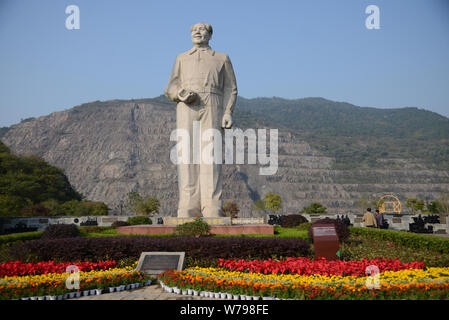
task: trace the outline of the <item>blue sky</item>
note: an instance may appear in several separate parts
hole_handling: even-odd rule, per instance
[[[319,97],[352,103],[356,105],[384,108],[415,106],[449,116],[449,0],[376,0],[254,1],[250,0],[230,1],[145,1],[53,0],[33,1],[0,0],[0,126],[7,126],[19,122],[21,118],[42,116],[90,101],[155,97],[162,94],[176,55],[191,48],[189,28],[194,22],[203,21],[213,24],[214,33],[211,45],[214,49],[228,54],[234,66],[240,95],[247,98],[276,96],[287,98]],[[380,8],[380,30],[368,30],[365,26],[365,8],[372,3]],[[80,8],[80,30],[67,30],[65,7],[74,4]]]

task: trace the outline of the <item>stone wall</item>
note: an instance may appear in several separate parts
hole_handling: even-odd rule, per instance
[[[10,229],[23,227],[25,230],[14,231],[16,232],[35,231],[41,231],[51,224],[74,224],[78,226],[88,225],[109,226],[116,221],[127,221],[131,216],[87,216],[75,217],[72,216],[68,217],[32,217],[10,218],[0,218],[0,233],[4,234]],[[414,222],[413,218],[419,215],[400,215],[385,214],[384,216],[389,225],[389,229],[396,230],[408,231],[410,223]],[[425,227],[429,225],[433,226],[433,234],[449,234],[449,219],[447,214],[440,214],[440,224],[426,224]],[[257,218],[240,218],[232,219],[231,224],[236,225],[243,224],[266,224],[268,220],[268,216]],[[309,222],[314,222],[317,220],[325,218],[337,218],[337,214],[326,214],[322,215],[302,214]],[[364,226],[362,220],[363,214],[347,214],[353,226],[360,227]],[[150,218],[155,225],[163,219],[165,224],[170,224],[169,220],[177,219],[159,216],[154,216]],[[220,222],[211,220],[209,223],[214,224],[229,224],[229,218],[223,217]]]
[[[16,228],[17,229],[23,228],[29,230],[24,230],[21,232],[30,231],[43,231],[48,225],[55,224],[74,224],[78,226],[88,225],[109,226],[116,221],[126,221],[131,216],[78,216],[80,217],[73,216],[68,217],[40,217],[0,218],[0,231],[3,235],[10,229]]]
[[[389,225],[389,229],[394,230],[409,231],[409,225],[414,222],[413,218],[419,215],[402,215],[384,214],[385,219]],[[425,224],[426,229],[428,225],[434,226],[433,227],[434,234],[449,234],[449,222],[448,215],[444,214],[440,214],[440,224]],[[348,214],[348,217],[353,225],[353,226],[358,227],[364,227],[362,220],[364,214]],[[337,218],[336,214],[317,215],[301,214],[310,222],[314,222],[317,220],[325,218]],[[423,214],[422,217],[426,217]]]

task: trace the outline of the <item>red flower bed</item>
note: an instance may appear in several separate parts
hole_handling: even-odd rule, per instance
[[[116,267],[117,262],[113,261],[85,262],[77,262],[73,263],[69,262],[64,262],[58,263],[53,261],[33,263],[26,263],[19,261],[8,261],[10,262],[0,263],[0,277],[9,276],[16,276],[35,275],[53,273],[62,273],[66,272],[66,267],[72,265],[76,265],[80,271],[105,270]]]
[[[350,276],[366,276],[365,271],[367,267],[373,265],[379,267],[379,272],[390,271],[397,271],[407,269],[420,269],[424,268],[424,262],[419,262],[403,263],[396,259],[374,259],[372,260],[364,259],[360,261],[329,261],[324,258],[313,260],[301,257],[297,258],[290,257],[285,260],[275,261],[271,259],[265,260],[254,260],[250,261],[240,260],[229,260],[219,259],[219,266],[232,271],[239,271],[257,273],[289,274],[312,275],[312,274]]]

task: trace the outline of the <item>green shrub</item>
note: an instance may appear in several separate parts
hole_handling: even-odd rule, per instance
[[[143,225],[152,224],[152,220],[148,217],[144,216],[137,216],[133,217],[129,217],[127,223],[128,221],[129,225]]]
[[[43,233],[42,231],[35,231],[33,232],[16,233],[14,234],[0,235],[0,245],[1,245],[18,241],[22,241],[40,239]]]
[[[340,246],[341,255],[341,259],[346,260],[350,260],[375,259],[379,258],[390,259],[397,259],[405,263],[409,262],[420,261],[424,263],[426,267],[445,267],[449,266],[449,253],[440,253],[424,248],[410,248],[397,245],[390,241],[373,239],[366,236],[351,234],[348,240]]]
[[[306,223],[302,223],[298,226],[298,230],[303,231],[308,231],[309,229],[312,224],[311,222],[304,222]]]
[[[46,240],[50,239],[71,238],[78,237],[80,233],[78,227],[74,224],[55,224],[53,225],[49,225],[44,231],[41,238]]]
[[[317,202],[315,202],[310,205],[311,206],[305,207],[300,211],[300,213],[313,214],[326,214],[328,209],[321,204]]]
[[[399,246],[417,249],[427,249],[442,253],[449,253],[449,239],[436,236],[426,235],[413,233],[402,231],[378,229],[355,227],[350,227],[350,231],[352,235],[361,235],[372,239],[379,240],[390,241]]]
[[[196,219],[192,222],[185,223],[177,226],[175,230],[175,234],[180,236],[195,237],[206,236],[210,235],[210,225],[208,224],[200,218],[194,218]]]
[[[74,216],[100,216],[108,214],[108,209],[107,205],[101,202],[70,200],[71,201],[64,202],[57,211],[63,213],[63,215]]]
[[[41,204],[35,204],[28,207],[23,208],[21,211],[21,216],[43,216],[47,216],[50,214],[50,210]]]

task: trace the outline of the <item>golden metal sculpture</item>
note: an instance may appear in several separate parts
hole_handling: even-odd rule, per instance
[[[395,213],[400,214],[402,209],[402,206],[400,201],[396,196],[392,195],[385,195],[380,198],[378,203],[382,203],[379,207],[380,214],[381,213]]]

